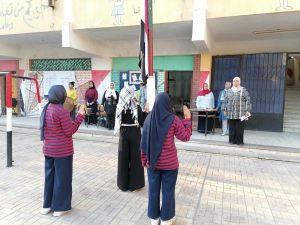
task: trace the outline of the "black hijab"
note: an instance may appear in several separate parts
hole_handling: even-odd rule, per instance
[[[40,138],[42,142],[44,139],[44,128],[46,115],[46,111],[50,103],[54,104],[58,104],[63,105],[66,99],[67,95],[65,88],[61,85],[55,85],[51,87],[48,93],[48,102],[45,106],[41,114],[40,121],[40,128],[41,132],[40,133]]]
[[[147,117],[144,124],[141,142],[141,148],[143,152],[147,155],[147,160],[149,163],[149,169],[154,170],[161,153],[164,141],[172,124],[174,120],[175,116],[172,112],[170,105],[170,100],[169,96],[165,93],[161,93],[157,95],[153,108],[151,112]]]
[[[89,89],[95,89],[95,84],[92,80],[88,82],[90,83],[88,84],[92,83],[93,85],[93,87],[89,87]]]

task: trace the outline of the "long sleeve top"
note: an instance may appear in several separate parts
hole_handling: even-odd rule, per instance
[[[122,113],[122,124],[134,124],[134,118],[133,120],[131,110],[123,110]],[[145,117],[140,106],[139,105],[137,106],[138,112],[138,122],[141,127],[142,127],[145,119]]]
[[[78,104],[77,103],[77,91],[74,89],[69,90],[71,89],[67,90],[67,96],[73,99],[74,101],[74,105]]]
[[[78,114],[75,121],[72,121],[71,116],[70,118],[70,113],[66,110],[60,105],[54,104],[50,104],[46,110],[44,130],[44,134],[45,140],[44,138],[43,152],[45,156],[56,158],[69,156],[74,154],[73,145],[72,135],[78,130],[78,128],[85,117],[84,115]]]
[[[95,88],[93,89],[88,89],[85,94],[85,102],[95,102],[93,103],[97,102],[98,97],[98,93],[96,89]]]
[[[247,88],[242,87],[239,91],[235,92],[232,89],[228,90],[225,96],[225,99],[222,105],[222,110],[226,112],[227,114],[228,119],[239,119],[247,113],[245,112],[251,112],[252,105],[251,105],[249,92],[245,89]]]
[[[176,116],[172,124],[164,141],[161,154],[157,162],[155,169],[160,170],[173,170],[178,168],[179,167],[179,163],[177,153],[177,149],[176,149],[174,137],[175,137],[180,140],[185,142],[189,141],[192,134],[191,124],[191,120],[189,119],[185,119],[181,120]],[[150,164],[148,163],[146,154],[142,151],[141,152],[141,158],[142,164],[143,166],[147,166]]]
[[[212,92],[210,92],[210,93],[204,96],[198,96],[196,100],[196,107],[199,109],[205,109],[210,108],[210,109],[214,108],[215,103],[214,102],[214,96]]]

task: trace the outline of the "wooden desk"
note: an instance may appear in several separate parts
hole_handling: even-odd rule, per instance
[[[195,113],[196,115],[194,116],[199,117],[205,117],[205,131],[204,129],[205,137],[207,134],[207,129],[208,119],[211,118],[213,119],[213,128],[212,133],[215,134],[215,122],[217,110],[215,109],[199,109],[193,108],[195,109],[190,109],[191,113],[191,121],[193,121],[193,117]],[[206,114],[199,114],[199,112],[204,113]]]

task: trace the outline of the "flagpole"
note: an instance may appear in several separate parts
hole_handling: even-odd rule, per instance
[[[12,73],[8,73],[7,75],[6,73],[6,118],[7,116],[6,121],[7,139],[7,167],[12,167],[12,161],[13,163],[12,156]]]
[[[149,75],[148,73],[149,78],[147,84],[147,101],[149,105],[149,110],[151,111],[153,107],[155,100],[156,95],[155,82],[155,78],[153,75],[153,0],[145,0],[148,1],[147,10],[146,14],[147,12],[148,31],[147,29],[148,37],[148,69]]]
[[[148,30],[149,34],[148,37],[148,54],[149,72],[149,76],[153,76],[153,13],[152,6],[153,8],[152,0],[148,0]]]

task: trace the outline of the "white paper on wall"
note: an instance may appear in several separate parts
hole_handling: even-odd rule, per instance
[[[49,89],[54,85],[63,85],[68,91],[68,86],[69,82],[75,81],[75,72],[73,71],[45,71],[43,72],[44,78],[43,76],[44,91],[44,95],[48,95]]]

